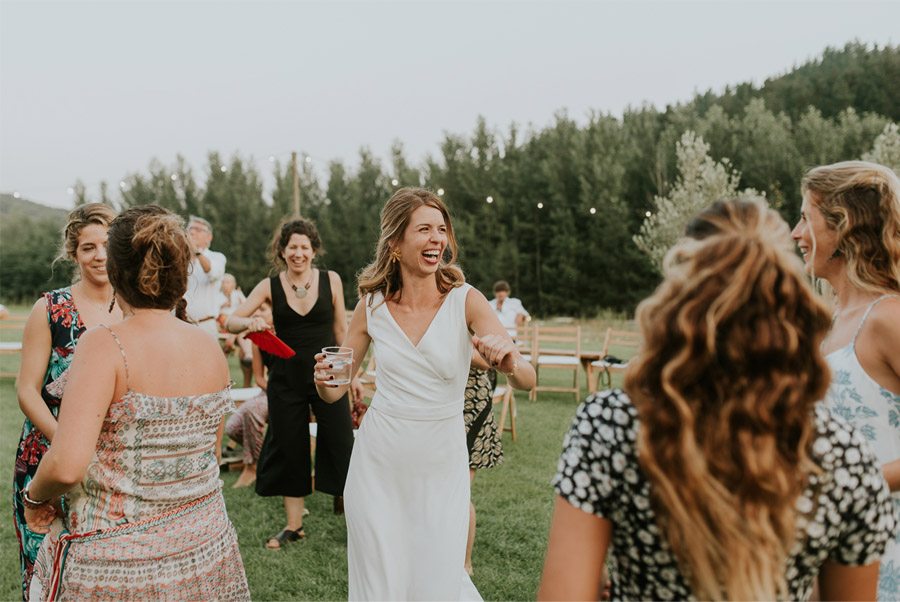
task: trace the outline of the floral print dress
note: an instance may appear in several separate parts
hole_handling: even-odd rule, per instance
[[[49,446],[47,439],[26,417],[15,458],[13,499],[14,511],[14,525],[19,545],[20,565],[22,576],[23,599],[27,599],[34,562],[44,536],[31,531],[26,525],[20,494],[36,474],[39,463]],[[59,416],[60,398],[47,390],[47,385],[58,379],[68,368],[73,358],[78,338],[84,333],[85,327],[75,306],[70,287],[49,291],[43,295],[47,308],[47,317],[51,335],[51,352],[41,391],[41,396],[54,417]]]
[[[885,295],[872,302],[866,310],[850,344],[831,353],[826,357],[833,374],[832,384],[826,396],[826,403],[831,412],[854,426],[867,442],[875,454],[880,465],[900,459],[900,396],[881,386],[868,375],[860,364],[856,352],[856,340],[874,306],[882,300],[897,295]],[[900,600],[900,530],[898,530],[880,561],[878,600]],[[892,497],[896,511],[900,514],[900,492],[893,492]]]

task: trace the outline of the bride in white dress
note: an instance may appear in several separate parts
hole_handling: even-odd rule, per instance
[[[457,250],[449,215],[442,201],[428,190],[407,188],[396,191],[381,212],[381,234],[374,261],[359,276],[360,299],[352,318],[345,346],[354,348],[354,374],[372,342],[377,367],[375,395],[356,438],[344,493],[348,538],[349,600],[478,600],[482,599],[464,570],[470,496],[468,463],[463,416],[464,392],[473,348],[489,363],[506,374],[513,388],[531,389],[536,377],[532,366],[523,359],[482,294],[464,282],[462,271],[455,265]],[[337,401],[348,386],[330,386],[327,362],[319,354],[315,377],[320,396],[327,401]]]

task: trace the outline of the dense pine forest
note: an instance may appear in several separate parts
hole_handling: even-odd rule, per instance
[[[418,160],[407,157],[399,140],[391,149],[386,162],[364,147],[353,165],[334,160],[324,167],[300,160],[302,214],[317,221],[327,251],[318,263],[341,274],[350,304],[354,302],[355,275],[370,259],[378,231],[378,213],[385,200],[400,186],[425,186],[440,192],[450,208],[461,249],[460,261],[469,281],[487,293],[495,279],[508,279],[517,295],[537,315],[592,315],[605,309],[629,313],[660,279],[654,263],[633,239],[672,194],[692,194],[690,182],[704,180],[697,170],[714,168],[731,179],[732,188],[761,193],[792,222],[800,204],[799,182],[804,170],[813,165],[862,157],[872,152],[878,137],[900,119],[900,103],[894,90],[900,79],[900,47],[872,47],[854,42],[765,81],[762,85],[743,84],[701,94],[686,102],[662,108],[643,106],[629,108],[620,116],[597,112],[574,116],[560,110],[544,128],[491,124],[479,118],[471,132],[445,135],[438,155]],[[214,248],[228,255],[228,269],[246,291],[269,272],[268,244],[276,224],[292,212],[292,170],[283,157],[271,162],[210,152],[202,177],[180,157],[169,163],[153,159],[147,168],[124,176],[122,186],[102,186],[98,199],[86,194],[84,185],[74,182],[76,203],[101,200],[119,208],[154,202],[186,216],[193,213],[208,218],[215,228]],[[67,283],[70,274],[63,263],[51,268],[65,211],[39,211],[5,194],[0,201],[0,301],[32,300],[42,289]],[[275,188],[266,195],[258,164],[274,169]]]

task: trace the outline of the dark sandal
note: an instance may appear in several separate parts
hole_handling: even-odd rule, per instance
[[[305,538],[305,532],[302,526],[299,529],[295,530],[284,529],[278,534],[268,539],[265,546],[267,549],[274,550],[279,550],[286,546],[286,544],[300,540]],[[273,541],[277,541],[279,545],[277,547],[273,547],[268,544]]]

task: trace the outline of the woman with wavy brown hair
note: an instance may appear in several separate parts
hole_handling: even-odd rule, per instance
[[[481,599],[464,569],[469,512],[470,487],[463,410],[468,371],[474,347],[490,365],[507,374],[511,386],[528,389],[534,384],[534,369],[523,359],[483,295],[468,284],[456,263],[457,249],[449,212],[439,197],[426,189],[402,188],[388,200],[381,212],[381,231],[374,260],[359,276],[359,298],[344,345],[354,349],[352,373],[356,373],[371,343],[377,367],[375,395],[359,430],[350,462],[345,494],[348,540],[349,599],[354,600],[444,600]],[[332,403],[347,391],[347,385],[333,386],[325,358],[320,354],[315,369],[319,396]]]
[[[186,321],[184,296],[192,251],[180,217],[152,205],[128,209],[109,226],[107,271],[125,318],[117,325],[92,328],[82,336],[72,362],[52,446],[22,495],[28,527],[37,533],[48,533],[38,554],[30,593],[33,600],[82,600],[103,598],[169,600],[249,600],[249,593],[234,528],[227,517],[215,453],[221,444],[223,416],[235,408],[229,397],[229,369],[216,341],[195,325]],[[61,521],[53,521],[60,515],[61,495],[68,512]]]
[[[809,171],[802,180],[803,201],[800,219],[792,234],[803,255],[809,273],[828,282],[834,292],[835,305],[831,329],[821,347],[833,372],[833,380],[827,396],[827,403],[832,412],[854,425],[865,437],[877,457],[893,495],[895,507],[900,511],[900,197],[900,184],[896,175],[888,168],[872,163],[853,161],[817,167]],[[900,536],[899,532],[882,558],[878,597],[887,600],[900,600]]]
[[[827,390],[830,374],[819,347],[829,327],[828,313],[806,282],[783,220],[761,203],[733,200],[718,202],[691,222],[686,237],[667,254],[664,280],[655,293],[638,307],[637,318],[645,343],[625,376],[625,391],[607,391],[590,396],[580,408],[565,441],[555,485],[558,494],[539,599],[598,599],[604,562],[608,560],[612,599],[806,599],[818,574],[822,599],[874,598],[879,558],[895,527],[889,493],[873,457],[857,433],[817,404]]]

